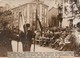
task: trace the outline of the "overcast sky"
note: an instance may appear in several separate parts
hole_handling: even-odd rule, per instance
[[[16,6],[29,2],[33,1],[31,0],[0,0],[0,5],[4,5],[5,3],[9,4],[13,7]]]
[[[34,1],[35,0],[0,0],[0,6],[4,6],[6,3],[10,5],[11,7],[15,7],[26,3]],[[44,1],[45,4],[49,6],[50,9],[54,4],[53,0],[41,0],[39,1]]]

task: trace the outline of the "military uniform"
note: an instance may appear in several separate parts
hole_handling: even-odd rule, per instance
[[[19,38],[15,35],[14,34],[11,30],[7,29],[8,30],[2,30],[0,34],[0,57],[6,57],[8,52],[11,52],[12,51],[12,47],[11,42],[13,40],[17,40],[13,38]]]
[[[36,37],[35,36],[35,33],[30,30],[28,30],[27,33],[28,34],[26,34],[22,32],[20,34],[21,41],[23,45],[23,51],[30,51],[31,46],[32,42],[32,38]]]
[[[11,39],[9,37],[9,32],[11,31],[5,30],[1,32],[0,37],[0,52],[3,52],[1,53],[0,54],[0,56],[7,56],[7,52],[10,51],[12,51],[11,43]]]

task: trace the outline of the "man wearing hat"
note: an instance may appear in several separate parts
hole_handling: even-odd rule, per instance
[[[23,47],[23,51],[30,51],[32,42],[32,38],[36,37],[35,36],[35,33],[31,30],[30,29],[30,24],[26,24],[22,27],[24,28],[24,33],[20,33],[21,43],[22,41]]]
[[[73,36],[75,43],[75,50],[77,54],[77,56],[80,56],[80,22],[78,22],[76,26],[76,28],[74,32],[73,31]]]
[[[0,32],[0,57],[7,57],[7,53],[10,52],[12,52],[13,51],[11,41],[12,43],[12,40],[16,40],[16,42],[18,38],[15,34],[14,36],[14,32],[8,27],[10,27],[8,22],[4,21],[3,25],[2,23],[2,28],[3,28]],[[15,38],[16,39],[14,39],[14,38]]]

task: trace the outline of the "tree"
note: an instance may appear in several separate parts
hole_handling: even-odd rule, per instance
[[[11,11],[9,10],[5,11],[0,13],[0,25],[1,29],[4,29],[7,24],[11,25],[9,26],[12,27],[11,24],[12,26],[13,18],[14,18]]]
[[[4,12],[0,12],[0,17],[3,13]]]
[[[9,25],[9,22],[4,20],[2,20],[0,21],[1,29],[5,29],[7,25],[8,23]]]

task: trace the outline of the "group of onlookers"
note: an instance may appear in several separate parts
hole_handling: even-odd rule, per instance
[[[23,45],[22,49],[23,47],[23,51],[27,52],[25,51],[30,51],[31,46],[32,42],[32,38],[35,38],[35,33],[31,30],[30,29],[30,24],[24,24],[23,29],[24,27],[24,31],[22,31],[16,28],[11,29],[11,27],[10,29],[7,23],[5,26],[6,27],[1,30],[0,31],[0,57],[4,57],[8,56],[7,53],[10,52],[14,52],[13,49],[13,45],[12,44],[14,41],[18,43],[18,42],[22,42],[22,47]],[[17,44],[17,51],[15,52],[18,52],[18,48],[19,49]],[[16,46],[15,44],[14,48]]]
[[[74,38],[74,35],[73,35],[73,30],[68,27],[65,28],[59,28],[58,26],[57,28],[53,28],[53,29],[48,29],[47,30],[43,32],[43,35],[41,36],[39,34],[40,34],[38,30],[37,35],[36,35],[36,43],[39,44],[40,46],[47,46],[47,47],[50,47],[59,50],[59,51],[76,51],[76,47],[77,46],[75,40],[77,40]],[[38,36],[37,36],[38,35]]]

